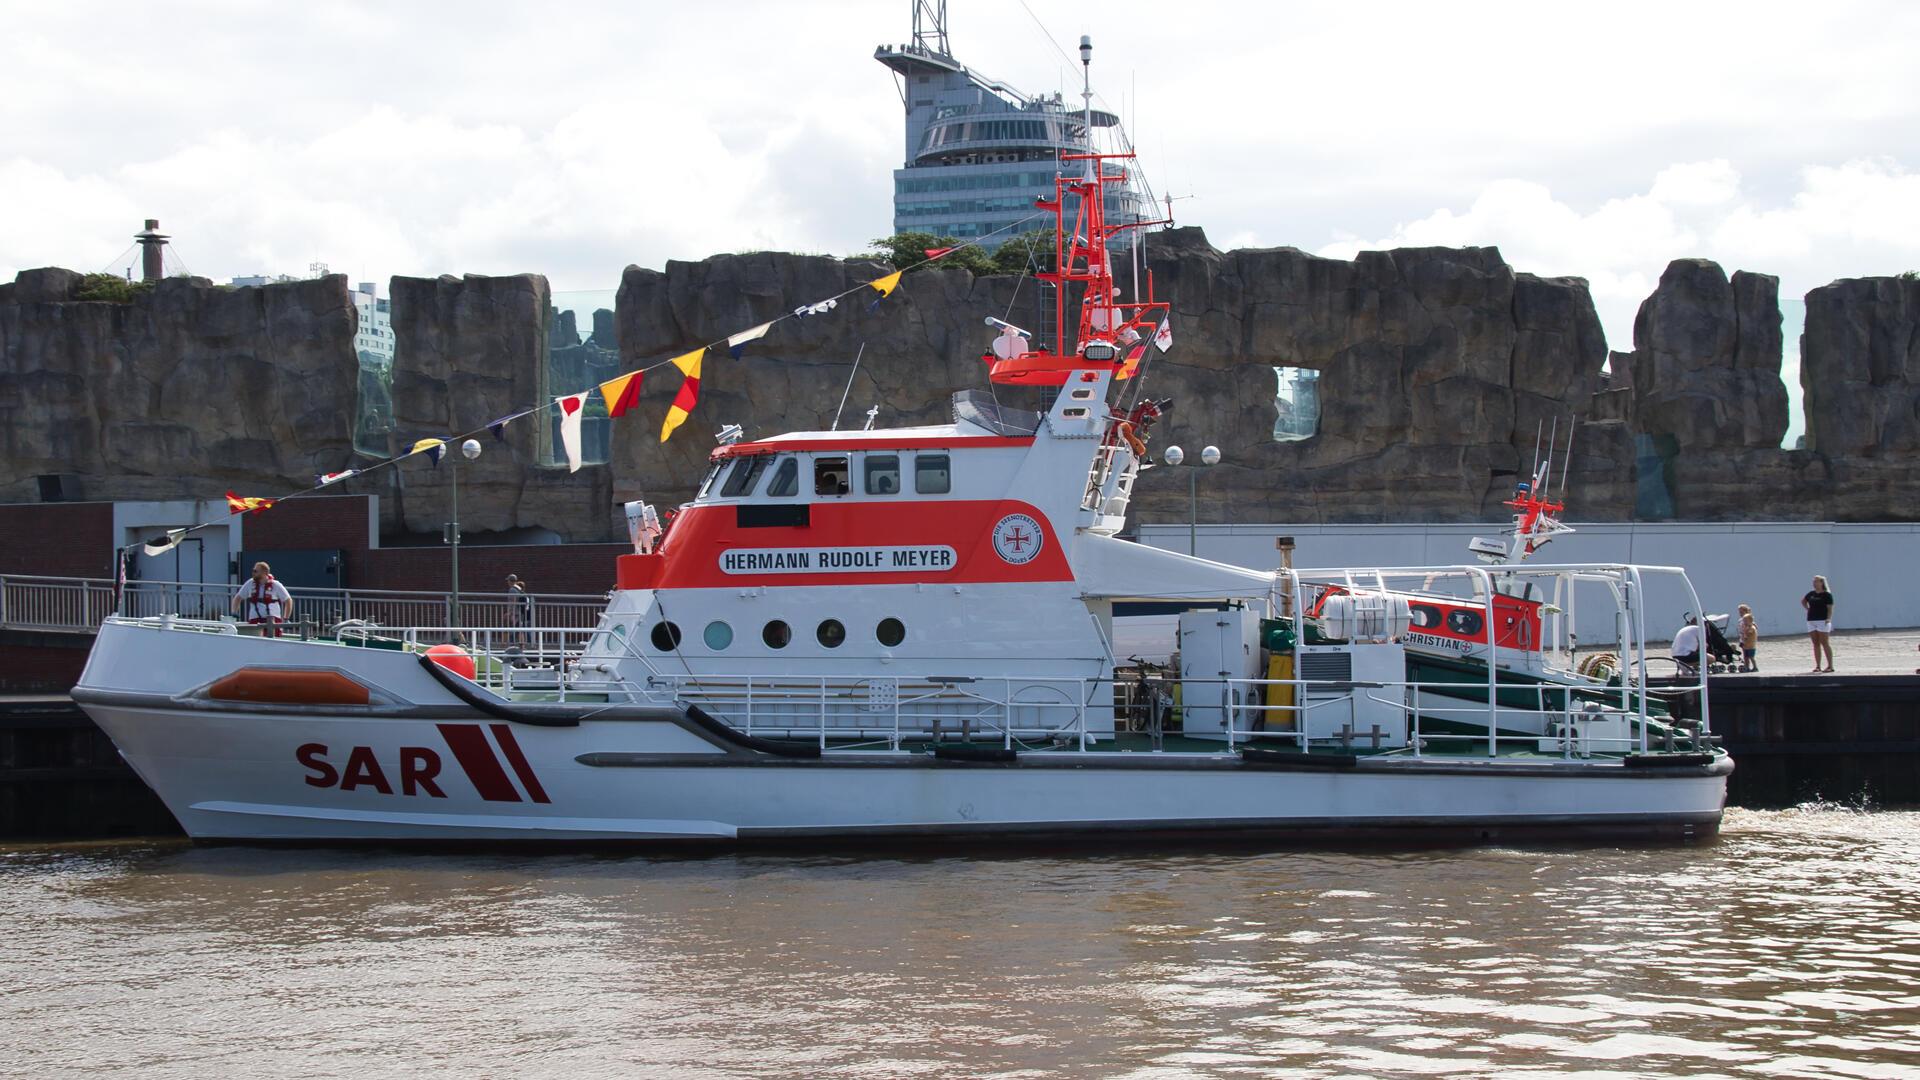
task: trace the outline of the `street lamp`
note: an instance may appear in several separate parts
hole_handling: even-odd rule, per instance
[[[1205,446],[1200,453],[1200,461],[1196,464],[1187,464],[1184,450],[1176,445],[1170,445],[1163,451],[1163,461],[1169,467],[1185,467],[1188,471],[1190,486],[1190,511],[1189,556],[1197,555],[1197,475],[1201,468],[1217,465],[1223,459],[1220,450],[1214,445]]]
[[[458,514],[458,459],[452,461],[452,478],[450,503],[452,520],[446,524],[445,539],[451,550],[451,602],[450,625],[456,627],[461,626],[460,611],[459,556],[460,532]],[[482,446],[477,440],[469,438],[460,445],[461,455],[469,461],[476,461],[482,451]]]

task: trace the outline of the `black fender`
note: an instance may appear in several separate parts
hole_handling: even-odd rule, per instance
[[[817,744],[765,739],[745,734],[716,719],[697,705],[687,704],[684,708],[687,718],[716,740],[742,748],[778,757],[801,759],[820,758],[821,750]]]
[[[437,682],[467,705],[491,717],[512,722],[544,727],[576,727],[580,723],[577,717],[540,715],[523,712],[475,683],[447,669],[425,654],[420,654],[418,658],[420,664]]]

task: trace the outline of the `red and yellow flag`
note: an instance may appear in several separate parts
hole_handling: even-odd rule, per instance
[[[664,443],[670,436],[686,419],[697,403],[702,362],[705,350],[704,346],[670,361],[685,374],[684,381],[666,415],[659,440]]]
[[[610,417],[618,418],[637,404],[642,383],[643,372],[635,370],[598,385],[606,403]]]
[[[256,497],[240,497],[230,490],[225,494],[231,514],[252,513],[257,514],[273,507],[277,500],[268,498]]]

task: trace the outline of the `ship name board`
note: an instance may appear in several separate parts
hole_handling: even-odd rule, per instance
[[[1417,631],[1408,631],[1403,639],[1406,644],[1466,653],[1475,651],[1478,643],[1470,640],[1426,633]]]
[[[764,549],[729,549],[719,555],[719,569],[728,574],[927,572],[944,572],[955,568],[958,559],[953,548],[941,545],[925,546],[874,546]]]

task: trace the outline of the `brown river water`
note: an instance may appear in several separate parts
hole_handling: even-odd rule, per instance
[[[30,1076],[385,1076],[423,1072],[483,1076],[1488,1076],[1493,1075],[1920,1076],[1920,813],[1807,808],[1779,812],[1731,811],[1720,839],[1688,846],[1266,852],[1037,853],[946,857],[539,855],[191,846],[180,842],[0,848],[0,1074]]]

